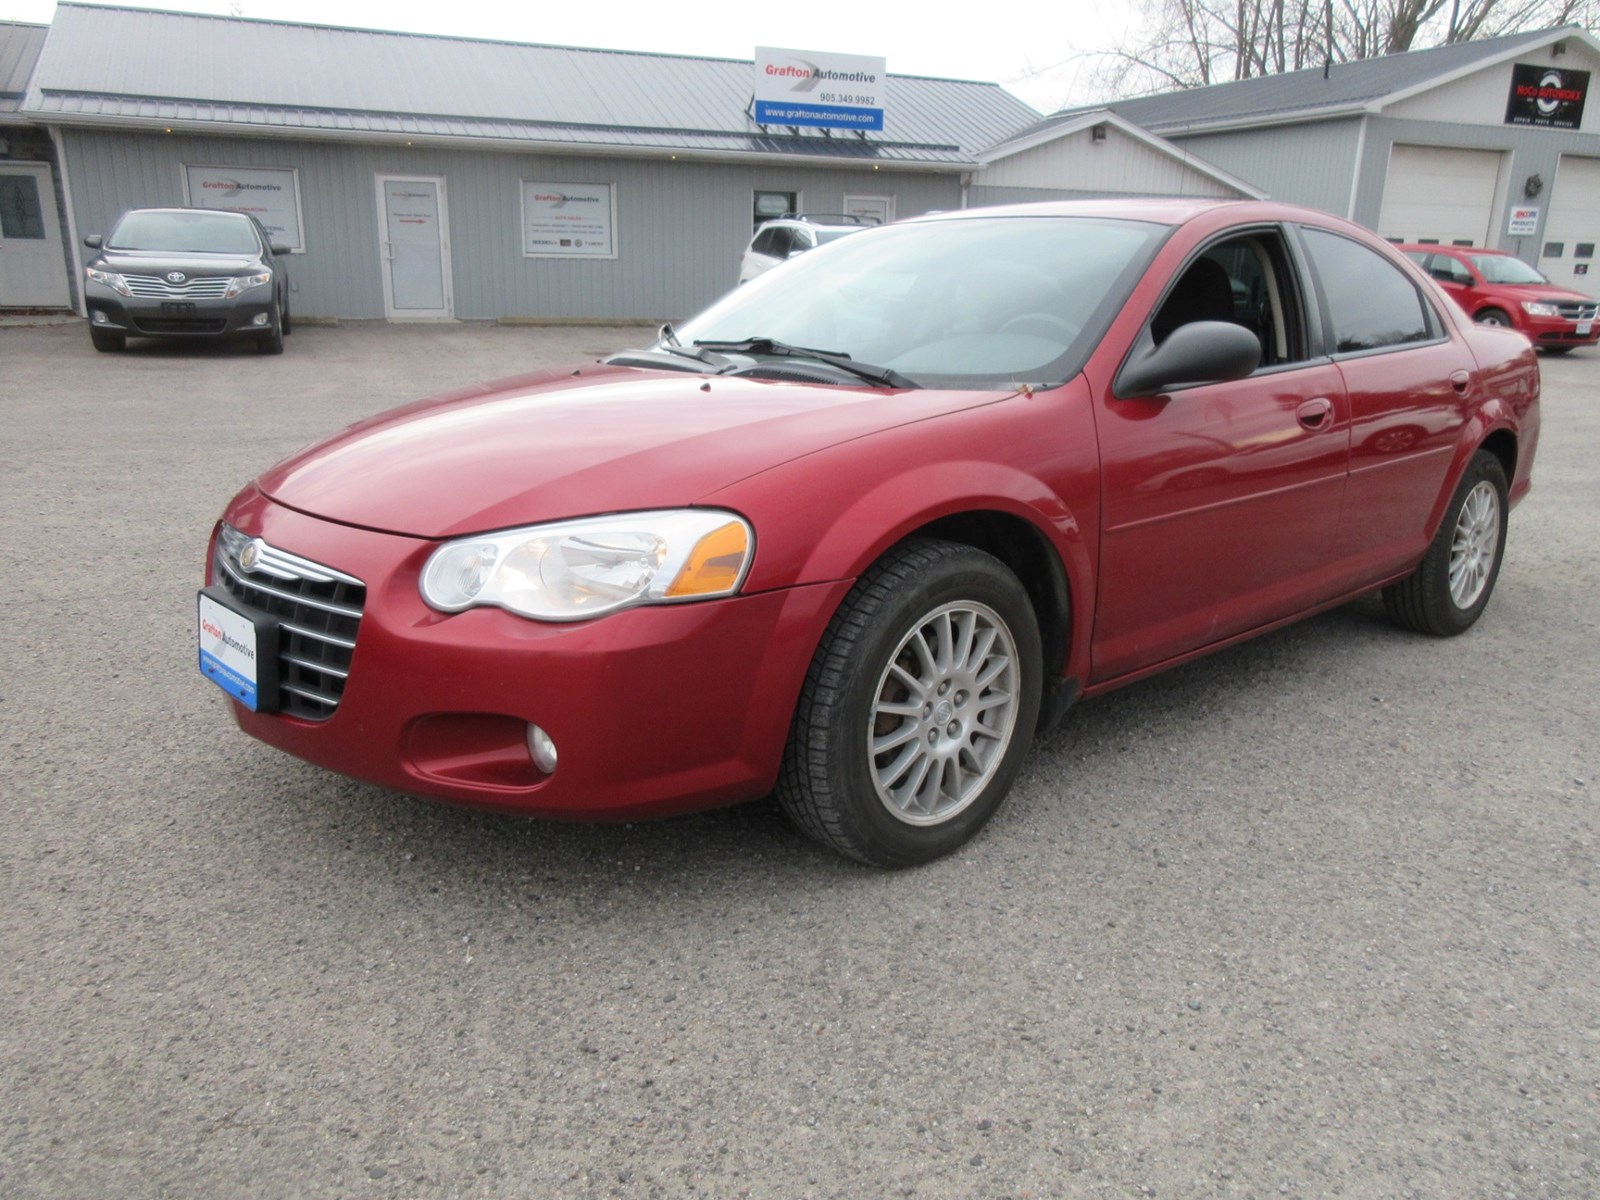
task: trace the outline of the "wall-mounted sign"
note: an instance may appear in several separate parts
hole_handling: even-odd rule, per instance
[[[1590,75],[1587,71],[1563,69],[1515,63],[1504,123],[1576,130],[1581,125]]]
[[[1530,236],[1536,233],[1541,209],[1537,206],[1514,206],[1510,212],[1508,231],[1509,236]]]
[[[884,129],[885,58],[759,47],[755,48],[755,120],[758,124],[866,130]]]
[[[616,258],[614,186],[608,184],[577,184],[522,181],[522,204],[523,252],[526,257],[561,257]]]
[[[304,251],[303,227],[297,169],[186,165],[182,168],[186,202],[189,206],[247,213],[256,217],[265,228],[272,243],[288,245],[294,251]]]

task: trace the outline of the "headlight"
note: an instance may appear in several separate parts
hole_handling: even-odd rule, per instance
[[[1521,306],[1528,315],[1543,317],[1556,317],[1561,315],[1558,305],[1546,302],[1530,301],[1524,301]]]
[[[132,293],[123,277],[119,274],[88,267],[86,273],[88,279],[108,287],[126,297],[131,297]]]
[[[420,592],[427,605],[444,612],[457,612],[480,606],[500,607],[530,618],[551,621],[576,621],[634,606],[716,598],[734,594],[747,573],[753,553],[753,532],[745,520],[726,511],[690,509],[652,511],[574,520],[461,539],[443,545],[429,559],[421,576]]]
[[[257,274],[231,278],[227,289],[223,298],[230,299],[236,297],[243,291],[270,283],[272,279],[272,274],[269,270]]]

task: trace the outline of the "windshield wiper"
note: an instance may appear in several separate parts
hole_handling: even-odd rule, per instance
[[[767,337],[752,337],[728,341],[710,340],[697,340],[692,344],[705,350],[812,359],[833,366],[868,382],[883,386],[905,389],[919,388],[918,384],[893,369],[853,360],[848,353],[792,345]]]

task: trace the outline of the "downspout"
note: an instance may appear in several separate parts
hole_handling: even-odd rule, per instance
[[[1354,159],[1351,187],[1348,200],[1346,218],[1354,222],[1357,203],[1358,190],[1361,177],[1365,146],[1370,114],[1364,114],[1361,119]]]
[[[960,201],[959,206],[961,210],[966,210],[969,206],[969,193],[973,178],[972,172],[962,173],[960,180]]]
[[[82,282],[84,278],[84,267],[79,251],[81,244],[76,225],[75,210],[65,148],[59,126],[47,124],[46,128],[56,153],[56,166],[60,176],[65,214],[72,272],[69,282],[69,297],[79,317],[88,317]]]

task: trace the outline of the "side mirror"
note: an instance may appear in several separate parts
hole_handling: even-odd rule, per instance
[[[1177,327],[1159,346],[1149,345],[1147,336],[1124,367],[1115,384],[1115,394],[1122,397],[1151,396],[1178,386],[1241,379],[1251,374],[1260,363],[1261,347],[1256,335],[1239,325],[1221,321],[1197,321]]]
[[[103,236],[99,234],[86,235],[83,239],[85,246],[97,250],[101,248],[103,244]]]
[[[272,244],[270,248],[271,252],[274,256],[285,256],[291,254],[292,248],[286,245],[278,244]]]

